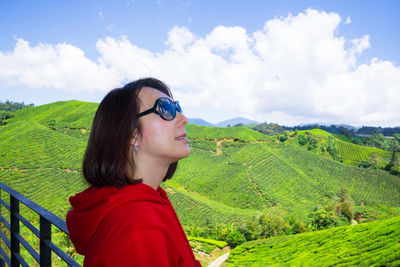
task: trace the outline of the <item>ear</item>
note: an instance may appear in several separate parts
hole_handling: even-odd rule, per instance
[[[134,132],[130,141],[130,145],[133,146],[138,146],[140,142],[140,135],[137,131],[136,129],[135,132]]]

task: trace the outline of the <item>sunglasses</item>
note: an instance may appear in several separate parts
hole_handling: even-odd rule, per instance
[[[165,97],[162,97],[157,99],[153,107],[145,111],[138,114],[137,116],[140,117],[151,113],[155,113],[161,117],[163,119],[169,121],[173,120],[176,116],[176,111],[177,111],[182,114],[182,110],[178,102],[179,101],[172,102],[169,98]]]

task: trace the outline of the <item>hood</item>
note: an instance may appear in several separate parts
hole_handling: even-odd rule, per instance
[[[110,212],[116,208],[121,206],[129,202],[142,201],[149,201],[167,205],[168,203],[165,191],[160,186],[157,191],[145,184],[138,184],[134,185],[128,185],[121,188],[110,186],[100,188],[90,187],[83,191],[69,198],[72,208],[72,209],[67,215],[66,222],[70,238],[75,247],[76,251],[80,254],[85,255],[87,246],[92,236],[104,217]]]

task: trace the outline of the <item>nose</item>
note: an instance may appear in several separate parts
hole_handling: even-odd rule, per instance
[[[177,123],[180,127],[180,125],[185,126],[188,122],[188,120],[186,116],[179,112],[178,111],[176,116],[177,122]]]

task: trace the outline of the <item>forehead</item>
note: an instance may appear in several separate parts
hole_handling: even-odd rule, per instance
[[[162,92],[157,89],[150,87],[143,87],[140,91],[138,95],[140,102],[141,110],[153,107],[154,104],[157,99],[161,97],[166,97],[172,100],[168,95]]]

